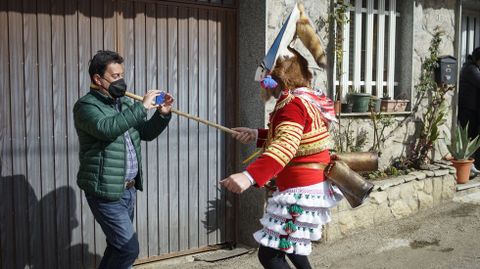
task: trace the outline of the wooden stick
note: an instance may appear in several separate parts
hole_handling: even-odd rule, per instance
[[[207,125],[218,129],[225,132],[232,134],[238,134],[238,132],[226,127],[210,121],[202,119],[198,117],[172,108],[171,111],[172,112],[179,115],[187,118]],[[143,97],[134,94],[129,92],[124,93],[126,96],[139,101],[143,101]]]

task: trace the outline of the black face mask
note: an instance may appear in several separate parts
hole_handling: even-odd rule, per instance
[[[127,86],[123,78],[118,80],[117,80],[110,83],[110,85],[107,90],[110,95],[114,98],[119,98],[125,96],[125,93],[127,89]]]

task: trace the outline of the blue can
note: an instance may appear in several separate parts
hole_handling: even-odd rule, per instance
[[[156,97],[155,102],[156,105],[162,105],[165,101],[165,92],[162,91],[159,96]]]

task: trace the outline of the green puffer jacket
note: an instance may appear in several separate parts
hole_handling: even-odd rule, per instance
[[[106,96],[96,90],[92,90],[76,102],[73,110],[75,127],[79,138],[80,148],[79,156],[80,165],[77,177],[77,185],[88,194],[109,200],[117,200],[121,198],[124,190],[126,163],[126,145],[124,139],[124,133],[128,130],[136,152],[139,167],[135,185],[138,190],[143,190],[141,164],[141,140],[151,141],[157,137],[167,126],[172,115],[163,116],[157,111],[148,121],[146,120],[147,112],[142,103],[138,102],[134,103],[126,97],[121,98],[121,112],[116,111],[114,99]]]

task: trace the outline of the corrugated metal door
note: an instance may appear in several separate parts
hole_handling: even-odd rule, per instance
[[[53,0],[48,2],[31,0],[17,1],[0,1],[0,40],[1,138],[0,221],[0,268],[93,268],[98,264],[106,243],[100,227],[96,224],[85,200],[75,183],[78,164],[78,144],[71,113],[75,101],[89,89],[88,61],[98,49],[118,50],[125,58],[125,75],[129,88],[140,94],[151,88],[168,90],[175,96],[177,109],[232,127],[235,119],[236,73],[236,10],[234,1],[81,1]],[[135,224],[141,246],[140,262],[191,251],[233,240],[233,196],[218,188],[218,181],[233,169],[234,143],[224,133],[174,115],[168,129],[156,140],[142,145],[145,191],[138,196]]]

